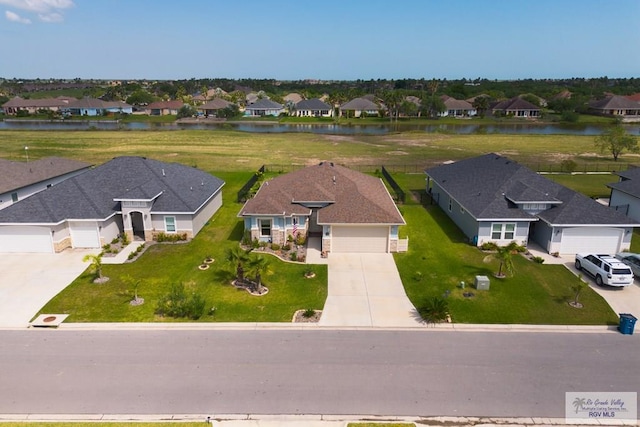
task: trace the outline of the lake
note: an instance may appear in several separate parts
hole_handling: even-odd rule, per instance
[[[392,124],[373,124],[359,125],[272,123],[248,122],[206,123],[157,123],[139,122],[121,123],[114,121],[47,121],[5,120],[0,122],[0,130],[41,130],[45,131],[66,130],[177,130],[185,129],[204,130],[215,130],[219,129],[258,133],[292,133],[301,132],[321,134],[348,135],[362,134],[367,135],[382,135],[394,132],[413,131],[420,131],[428,133],[466,134],[538,134],[599,135],[606,129],[606,125],[544,124],[522,123],[476,124],[412,124],[408,123]],[[628,124],[624,126],[631,135],[640,135],[640,124]]]

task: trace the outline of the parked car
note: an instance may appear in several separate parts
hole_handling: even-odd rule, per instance
[[[576,269],[585,271],[588,274],[593,277],[598,286],[606,285],[619,287],[631,285],[634,279],[630,267],[620,261],[611,255],[595,254],[577,254],[575,260],[575,265]]]
[[[618,253],[615,257],[620,260],[625,264],[630,267],[635,277],[640,277],[640,254],[628,253]]]

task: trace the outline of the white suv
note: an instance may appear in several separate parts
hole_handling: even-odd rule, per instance
[[[583,270],[594,278],[598,286],[606,285],[619,287],[631,285],[633,282],[633,274],[630,268],[619,260],[610,255],[592,254],[576,254],[575,267],[579,270]]]

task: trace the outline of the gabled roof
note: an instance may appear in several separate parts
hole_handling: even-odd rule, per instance
[[[640,109],[640,103],[629,99],[623,96],[613,95],[597,101],[590,103],[589,106],[590,108],[602,110],[619,109]]]
[[[252,104],[246,106],[246,110],[261,110],[263,109],[278,110],[283,108],[283,105],[266,98],[259,99]]]
[[[19,97],[15,97],[2,105],[3,108],[43,108],[60,107],[67,106],[68,104],[67,100],[56,98],[30,99],[24,99]]]
[[[215,98],[200,106],[198,108],[202,110],[216,110],[223,109],[233,104],[221,98]]]
[[[313,99],[299,101],[296,105],[296,110],[331,110],[332,107],[319,99],[315,98]]]
[[[508,100],[502,101],[493,106],[491,110],[502,110],[506,111],[521,110],[539,110],[541,108],[519,97],[515,97]]]
[[[628,194],[635,197],[640,198],[640,168],[636,167],[637,168],[631,168],[625,171],[620,171],[615,173],[623,179],[615,183],[607,184],[608,187]]]
[[[378,178],[327,162],[323,162],[318,165],[312,166],[277,177],[263,183],[255,197],[247,201],[238,216],[275,215],[311,215],[310,206],[326,206],[319,209],[317,219],[319,224],[404,224],[404,221],[382,181]]]
[[[294,103],[298,103],[304,99],[300,94],[296,93],[289,93],[283,97],[283,99],[285,102],[289,101]]]
[[[18,162],[0,159],[0,193],[8,192],[47,180],[90,167],[89,163],[69,159],[54,157],[49,157],[41,159],[24,162]]]
[[[428,169],[424,172],[458,202],[470,214],[478,220],[502,219],[521,220],[534,220],[538,218],[555,225],[623,225],[628,226],[635,223],[624,215],[600,204],[589,198],[552,181],[538,174],[510,159],[494,153],[484,155]],[[517,207],[516,203],[544,203],[554,205],[550,208],[533,216]]]
[[[224,185],[223,181],[203,171],[176,163],[167,163],[140,157],[119,157],[14,204],[0,211],[0,223],[56,223],[71,219],[92,219],[99,220],[107,218],[120,210],[120,199],[149,200],[157,197],[150,212],[185,213],[194,213]]]
[[[368,99],[364,98],[355,98],[341,105],[340,108],[342,110],[356,110],[360,111],[379,110],[381,109],[381,107]]]

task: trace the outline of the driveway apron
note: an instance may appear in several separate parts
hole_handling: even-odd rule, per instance
[[[328,259],[328,295],[319,324],[323,326],[404,327],[413,327],[421,325],[421,321],[415,309],[407,297],[392,255],[388,254],[341,254],[331,253]]]
[[[28,327],[30,321],[44,305],[73,281],[80,274],[89,266],[82,261],[83,256],[92,251],[68,249],[61,253],[55,254],[39,254],[35,253],[23,254],[3,254],[0,258],[0,328]]]

